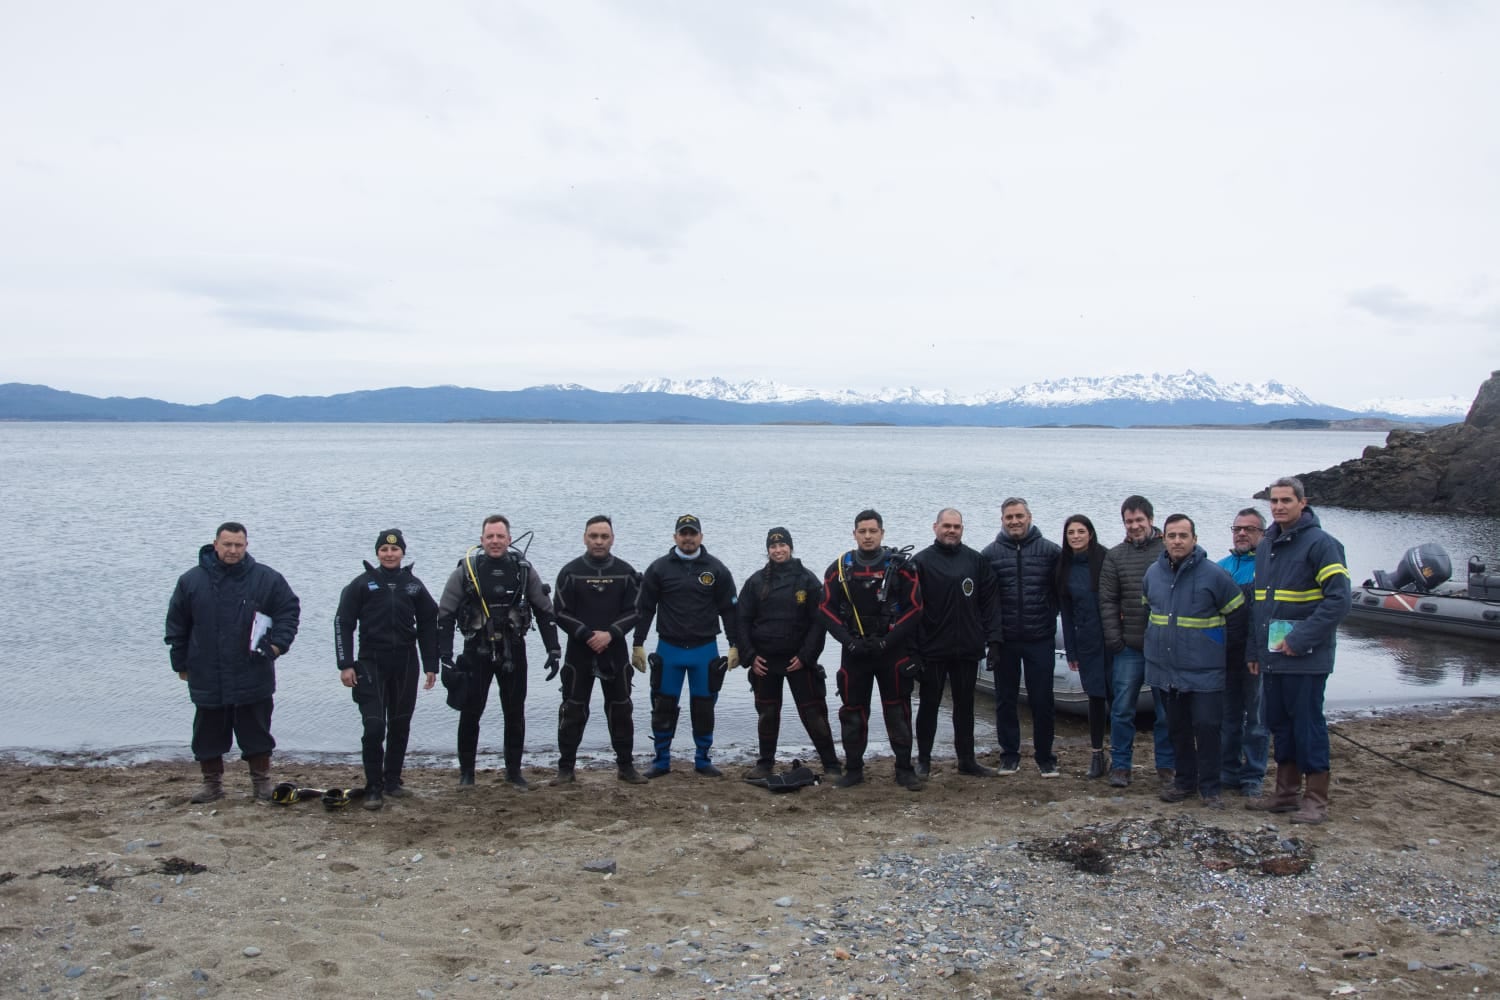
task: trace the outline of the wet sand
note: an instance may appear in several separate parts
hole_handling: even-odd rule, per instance
[[[1316,828],[1241,809],[1238,796],[1223,813],[1157,801],[1147,739],[1138,741],[1135,785],[1121,793],[1081,777],[1088,761],[1077,722],[1061,727],[1063,777],[1045,781],[1029,762],[1016,776],[970,779],[945,762],[918,794],[895,786],[889,760],[872,762],[866,785],[844,791],[825,784],[778,796],[736,779],[702,779],[687,766],[647,786],[624,786],[609,771],[581,773],[577,786],[546,787],[547,771],[529,771],[534,791],[518,792],[482,771],[477,788],[459,791],[452,771],[409,771],[410,796],[376,811],[253,803],[242,763],[230,762],[225,800],[190,806],[197,775],[179,763],[107,768],[0,764],[0,992],[7,996],[170,997],[312,996],[481,997],[505,989],[523,997],[900,996],[1314,996],[1419,997],[1500,993],[1500,707],[1491,703],[1340,723],[1336,730],[1383,754],[1491,795],[1424,778],[1335,736],[1332,822]],[[355,768],[278,763],[276,778],[318,788],[357,782]]]

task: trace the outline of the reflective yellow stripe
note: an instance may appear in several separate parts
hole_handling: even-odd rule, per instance
[[[1177,617],[1174,623],[1181,627],[1185,628],[1206,629],[1224,626],[1225,620],[1221,615],[1208,618],[1184,617]],[[1164,626],[1173,624],[1172,616],[1163,614],[1153,613],[1149,617],[1150,624]]]
[[[1220,610],[1221,614],[1226,615],[1240,607],[1244,604],[1244,598],[1243,593],[1236,593],[1232,600],[1225,605]]]
[[[1264,601],[1268,599],[1268,591],[1265,589],[1258,589],[1254,591],[1254,600],[1259,601]]]
[[[1324,597],[1321,590],[1298,591],[1286,590],[1275,590],[1273,600],[1278,601],[1302,603],[1318,601]]]
[[[1345,566],[1341,564],[1329,564],[1321,569],[1314,578],[1321,584],[1327,581],[1330,577],[1341,574],[1347,577],[1351,576]]]

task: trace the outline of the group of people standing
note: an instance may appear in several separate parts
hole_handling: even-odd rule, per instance
[[[871,508],[854,516],[853,546],[818,576],[800,564],[785,526],[766,533],[767,563],[737,589],[730,569],[706,550],[698,516],[677,517],[671,549],[640,572],[613,554],[613,524],[604,514],[587,520],[582,554],[564,566],[550,589],[512,543],[509,519],[492,514],[436,600],[403,562],[407,542],[398,528],[377,535],[375,559],[343,590],[334,620],[336,662],[363,719],[364,807],[403,795],[402,770],[420,676],[429,690],[441,679],[457,726],[458,783],[473,785],[480,726],[493,682],[500,693],[506,782],[524,790],[526,634],[536,626],[546,651],[545,680],[561,679],[556,784],[571,784],[597,680],[619,780],[638,784],[669,773],[686,685],[696,773],[712,777],[715,706],[727,674],[744,665],[754,697],[759,753],[746,778],[763,781],[773,777],[784,693],[790,694],[826,774],[842,789],[862,784],[873,704],[877,694],[899,786],[917,792],[930,774],[941,701],[949,691],[957,772],[982,778],[1020,770],[1019,684],[1028,687],[1035,761],[1045,779],[1060,775],[1053,745],[1053,668],[1059,612],[1066,655],[1089,698],[1090,777],[1123,788],[1131,783],[1137,705],[1143,683],[1152,689],[1159,797],[1173,803],[1197,794],[1207,806],[1222,807],[1221,786],[1241,790],[1248,807],[1290,812],[1303,823],[1326,819],[1329,764],[1321,694],[1333,661],[1335,627],[1350,606],[1349,578],[1340,544],[1322,531],[1296,479],[1271,486],[1272,526],[1250,507],[1235,518],[1232,554],[1215,564],[1198,543],[1193,519],[1174,513],[1158,531],[1150,501],[1131,495],[1120,507],[1126,540],[1106,550],[1087,516],[1068,517],[1061,546],[1043,537],[1022,497],[1002,502],[1002,531],[980,552],[963,544],[963,515],[950,507],[937,513],[932,545],[914,553],[885,545],[883,517]],[[193,802],[222,798],[223,757],[237,739],[258,798],[269,798],[274,663],[296,636],[301,606],[283,577],[248,556],[245,526],[227,521],[176,587],[167,613],[166,644],[196,707],[191,746],[204,778]],[[974,701],[981,661],[994,675],[998,770],[979,763],[974,736]],[[644,775],[634,767],[633,670],[648,674],[653,755]],[[823,653],[830,640],[838,649],[840,759],[829,718]],[[1275,736],[1277,792],[1262,797],[1268,730]],[[645,648],[654,622],[657,646]]]

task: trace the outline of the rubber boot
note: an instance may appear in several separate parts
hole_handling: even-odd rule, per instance
[[[1087,779],[1094,780],[1103,777],[1107,774],[1109,769],[1106,754],[1101,750],[1094,750],[1091,755],[1090,765],[1087,774]]]
[[[828,716],[826,703],[822,701],[814,701],[797,705],[799,715],[820,759],[825,774],[838,776],[844,772],[838,757]]]
[[[680,716],[679,698],[658,693],[656,697],[652,715],[652,732],[655,754],[652,766],[644,775],[649,779],[666,775],[670,771],[671,753],[671,746]]]
[[[479,734],[479,717],[461,711],[457,731],[457,754],[460,772],[458,784],[464,787],[474,785]]]
[[[758,696],[754,703],[757,715],[757,730],[759,753],[755,767],[746,776],[746,780],[753,780],[752,775],[756,778],[768,778],[773,773],[778,742],[782,704],[780,700],[761,700]],[[782,682],[779,677],[763,678],[763,683],[768,683],[772,680],[776,682],[778,693]]]
[[[1328,818],[1328,810],[1331,772],[1321,772],[1306,775],[1306,786],[1303,795],[1301,808],[1289,816],[1291,823],[1317,825],[1326,822]]]
[[[565,699],[559,706],[558,741],[559,748],[558,775],[550,783],[554,785],[570,784],[575,781],[576,756],[590,712],[589,704]]]
[[[273,786],[270,769],[271,763],[271,752],[260,753],[246,758],[252,781],[253,795],[256,800],[271,801]]]
[[[224,765],[222,756],[199,761],[203,782],[191,797],[190,802],[197,804],[209,803],[224,797],[222,780]]]
[[[633,720],[633,703],[629,698],[616,702],[607,702],[605,706],[606,724],[616,757],[619,780],[634,784],[645,783],[647,779],[637,772],[633,760],[634,725]]]
[[[712,746],[715,720],[714,709],[714,699],[710,697],[690,697],[690,715],[695,747],[695,771],[703,776],[719,777],[723,774],[711,761],[709,755]]]
[[[1285,813],[1297,811],[1301,807],[1300,790],[1302,777],[1298,766],[1293,760],[1277,763],[1275,791],[1270,795],[1246,800],[1245,809],[1253,811],[1265,811],[1277,813]]]

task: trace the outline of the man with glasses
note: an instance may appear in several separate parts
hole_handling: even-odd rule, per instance
[[[1263,780],[1267,771],[1268,731],[1265,724],[1261,677],[1248,671],[1246,652],[1250,609],[1253,603],[1253,584],[1256,549],[1264,533],[1265,519],[1255,507],[1246,507],[1236,515],[1231,526],[1232,551],[1217,563],[1232,575],[1245,597],[1245,605],[1228,616],[1224,713],[1221,737],[1221,785],[1226,790],[1239,789],[1251,804],[1260,798]]]

